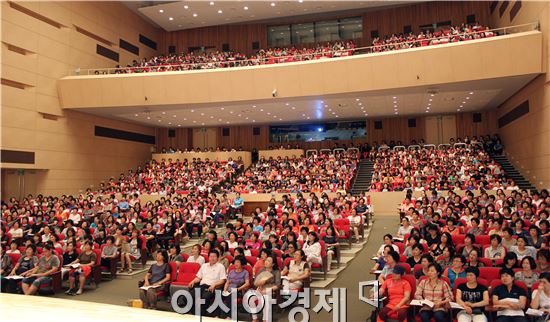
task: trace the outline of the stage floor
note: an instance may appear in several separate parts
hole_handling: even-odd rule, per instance
[[[175,321],[173,322],[225,321],[216,318],[200,317],[192,315],[183,315],[172,312],[159,311],[90,302],[61,299],[43,296],[27,296],[21,295],[0,293],[0,314],[3,321],[16,321],[20,320],[48,322],[72,321],[77,322],[95,322],[99,321],[106,322],[137,321]]]

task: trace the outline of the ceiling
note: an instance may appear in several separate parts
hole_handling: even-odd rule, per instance
[[[535,74],[496,79],[465,82],[440,85],[436,87],[419,87],[390,90],[287,99],[271,99],[259,101],[239,102],[230,102],[223,104],[202,104],[194,105],[182,104],[166,106],[97,108],[79,109],[85,112],[154,127],[178,127],[229,126],[233,125],[307,123],[401,116],[436,115],[450,113],[480,111],[497,107],[524,86],[536,76]]]
[[[186,1],[161,2],[143,1],[125,1],[126,6],[153,24],[169,31],[197,28],[209,26],[250,22],[266,21],[277,19],[280,23],[282,18],[318,15],[337,12],[350,12],[365,11],[370,9],[411,3],[420,1],[321,1],[303,0],[283,1],[279,0],[267,1],[204,1]]]

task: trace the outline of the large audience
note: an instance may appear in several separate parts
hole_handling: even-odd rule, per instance
[[[211,69],[237,67],[264,65],[342,57],[365,53],[373,53],[444,44],[492,37],[498,35],[487,27],[475,23],[440,28],[435,31],[423,31],[418,34],[394,34],[374,38],[371,46],[365,49],[357,48],[355,43],[351,40],[347,41],[338,41],[330,43],[318,44],[310,48],[284,47],[278,47],[258,50],[255,54],[248,56],[242,53],[231,51],[221,51],[173,54],[157,56],[149,59],[144,58],[139,61],[135,61],[125,67],[117,66],[115,73],[138,73],[176,71]]]
[[[373,39],[372,45],[369,49],[370,52],[381,52],[421,47],[444,44],[479,39],[496,36],[496,33],[492,31],[487,27],[483,26],[478,23],[472,24],[462,24],[459,26],[450,26],[433,32],[431,31],[421,32],[417,35],[411,32],[407,34],[397,34],[387,35],[381,38],[379,37]]]
[[[282,48],[275,47],[275,48],[262,49],[253,55],[247,56],[241,53],[230,51],[222,51],[180,54],[176,54],[157,56],[147,60],[135,61],[130,65],[125,68],[117,69],[116,73],[137,73],[154,72],[177,71],[211,69],[264,65],[322,59],[349,56],[354,54],[355,45],[353,41],[339,42],[319,44],[311,48],[298,48],[294,47]]]
[[[459,138],[456,143],[453,138],[450,144],[439,147],[413,144],[410,148],[399,144],[392,144],[388,145],[384,143],[368,155],[374,161],[374,169],[370,191],[395,191],[410,190],[421,191],[430,189],[443,190],[452,190],[501,189],[514,190],[518,188],[514,181],[506,178],[503,168],[491,158],[491,154],[502,150],[498,137],[490,138],[483,137],[479,142],[475,136],[471,139],[465,138],[464,142]]]
[[[402,321],[419,313],[421,321],[450,321],[454,315],[459,321],[485,321],[496,316],[498,321],[527,321],[525,311],[528,307],[536,311],[527,311],[537,321],[547,321],[550,311],[550,253],[548,247],[550,228],[547,206],[550,202],[549,191],[534,192],[497,190],[495,195],[482,191],[477,195],[469,191],[463,196],[451,191],[441,194],[435,191],[430,194],[426,193],[415,199],[409,191],[400,208],[402,223],[395,237],[390,234],[384,235],[384,241],[376,257],[373,269],[381,283],[382,295],[388,296],[387,304],[379,311],[379,320],[393,319]]]

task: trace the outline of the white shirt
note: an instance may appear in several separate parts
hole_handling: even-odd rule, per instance
[[[211,265],[210,262],[202,265],[198,273],[197,272],[197,277],[201,279],[200,285],[212,285],[222,280],[228,279],[225,268],[222,264],[218,263]]]
[[[189,256],[188,260],[186,261],[189,263],[197,263],[201,265],[205,264],[205,260],[204,257],[199,255],[196,259],[193,256]]]

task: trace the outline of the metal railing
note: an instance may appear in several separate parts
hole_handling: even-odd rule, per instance
[[[421,47],[482,39],[495,36],[512,34],[529,31],[539,30],[539,21],[530,23],[506,27],[490,29],[477,30],[452,34],[444,34],[437,37],[418,39],[407,41],[355,48],[292,55],[261,57],[238,60],[227,60],[216,62],[192,63],[170,63],[159,65],[132,67],[108,68],[80,69],[73,70],[71,74],[74,76],[81,75],[99,75],[158,72],[202,70],[267,65],[325,59],[338,58],[355,55],[368,54],[407,49]],[[463,39],[472,36],[478,36],[478,38],[469,39]]]

